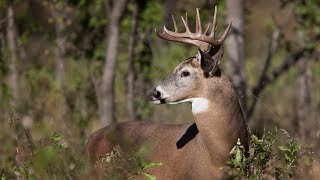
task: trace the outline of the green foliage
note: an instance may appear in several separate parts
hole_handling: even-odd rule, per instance
[[[67,147],[67,145],[62,143],[63,137],[63,136],[56,134],[54,134],[51,138],[51,142],[52,146],[56,149],[66,149]]]
[[[314,41],[314,38],[320,35],[320,6],[319,1],[315,0],[311,0],[307,1],[303,0],[296,0],[292,1],[284,0],[284,2],[292,6],[294,14],[295,14],[298,25],[297,31],[299,40],[306,44],[305,45],[311,49],[311,48],[315,48],[316,46],[320,46],[318,42]]]
[[[230,153],[233,157],[233,158],[228,161],[228,165],[235,169],[239,172],[241,176],[245,176],[246,172],[247,164],[247,160],[244,153],[245,151],[244,147],[241,144],[240,140],[239,138],[236,144],[233,148]]]
[[[151,151],[147,146],[143,146],[138,150],[131,153],[124,153],[122,148],[119,147],[121,146],[117,146],[112,149],[112,151],[106,154],[102,157],[100,159],[96,166],[103,167],[105,170],[105,177],[108,179],[123,179],[134,178],[141,175],[145,176],[148,180],[155,180],[156,177],[146,172],[150,168],[156,168],[162,165],[162,163],[146,161],[145,159],[146,155]]]
[[[239,140],[230,153],[232,158],[228,161],[229,171],[230,178],[235,179],[241,179],[241,177],[245,177],[249,179],[263,179],[267,177],[272,177],[278,179],[286,179],[292,177],[299,169],[298,165],[305,164],[310,167],[312,160],[313,162],[312,156],[313,154],[310,147],[306,146],[303,147],[297,143],[295,139],[288,135],[288,132],[282,129],[276,129],[274,133],[269,132],[265,132],[262,137],[263,138],[258,138],[256,135],[252,134],[249,150],[247,155],[244,148]]]
[[[162,163],[154,162],[149,162],[143,159],[147,152],[144,148],[146,147],[142,147],[138,152],[134,154],[133,158],[132,158],[137,165],[138,166],[138,170],[137,174],[143,174],[149,180],[155,180],[156,178],[156,177],[152,175],[145,172],[145,170],[149,168],[158,167],[162,165]]]
[[[105,11],[103,7],[104,7],[104,3],[103,0],[96,0],[93,4],[93,8],[94,16],[92,16],[89,18],[88,27],[91,28],[100,28],[105,26],[108,22],[108,20],[106,16],[104,11]]]
[[[9,4],[15,5],[22,1],[23,0],[0,0],[0,9],[7,7]]]
[[[139,150],[138,152],[134,153],[133,157],[129,159],[133,159],[137,164],[140,169],[140,170],[144,170],[149,168],[161,166],[162,164],[163,163],[149,162],[145,161],[144,158],[149,152],[151,150],[149,150],[144,146],[142,146]]]
[[[83,176],[86,171],[87,167],[85,161],[85,159],[81,159],[79,155],[75,154],[63,141],[64,137],[60,135],[55,133],[50,138],[46,145],[36,144],[36,146],[33,154],[28,161],[19,166],[13,166],[9,168],[11,173],[23,179],[53,179],[51,178],[60,179],[67,179],[72,177],[75,178],[79,176]],[[10,177],[9,172],[4,174],[3,174],[2,178]],[[45,139],[42,140],[46,141]]]
[[[142,19],[139,25],[139,28],[144,29],[153,29],[155,25],[159,25],[162,21],[163,13],[164,13],[163,8],[160,2],[156,1],[147,1],[146,7],[145,7],[143,12],[141,13],[141,17]]]

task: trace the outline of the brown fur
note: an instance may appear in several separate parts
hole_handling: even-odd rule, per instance
[[[248,148],[248,138],[247,129],[238,101],[237,96],[228,77],[222,73],[220,69],[215,75],[206,78],[198,63],[196,58],[192,58],[177,66],[172,76],[177,76],[184,69],[191,69],[194,77],[195,82],[189,89],[178,91],[182,93],[171,96],[179,100],[194,97],[204,97],[209,100],[209,110],[203,113],[195,114],[195,124],[184,124],[178,125],[162,124],[158,124],[146,122],[133,121],[121,123],[113,126],[104,128],[94,133],[89,139],[87,145],[87,151],[90,161],[94,163],[99,160],[99,157],[111,151],[115,145],[126,146],[133,149],[141,146],[146,143],[152,145],[152,149],[146,158],[151,161],[163,163],[160,167],[155,167],[145,170],[159,179],[199,179],[203,180],[210,179],[220,179],[224,177],[222,169],[229,157],[229,152],[236,143],[238,138],[240,138],[245,147]],[[98,168],[94,168],[93,173],[100,178],[104,171]],[[174,78],[171,77],[163,83],[172,83]]]

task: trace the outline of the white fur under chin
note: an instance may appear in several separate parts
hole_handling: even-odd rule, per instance
[[[152,104],[161,104],[160,101],[161,100],[154,100],[156,101],[151,101]]]
[[[197,114],[205,112],[208,110],[209,102],[206,98],[191,98],[187,99],[175,102],[167,103],[170,104],[176,104],[186,102],[191,102],[192,104],[192,110],[193,114]]]

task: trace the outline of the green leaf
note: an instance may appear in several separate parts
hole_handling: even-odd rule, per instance
[[[238,148],[237,147],[236,158],[235,156],[236,163],[241,164],[242,157],[242,153],[240,149]]]
[[[253,134],[252,135],[251,137],[254,142],[255,143],[259,145],[263,144],[262,143],[262,141],[258,139],[258,137]]]
[[[285,146],[282,145],[278,147],[281,151],[291,151]]]
[[[162,165],[162,163],[152,162],[151,163],[145,164],[143,168],[144,169],[150,168],[153,167],[157,167]]]
[[[142,173],[143,175],[147,177],[148,180],[156,180],[156,177],[147,173]]]

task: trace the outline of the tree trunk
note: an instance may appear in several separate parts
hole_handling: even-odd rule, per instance
[[[18,53],[17,48],[17,42],[16,31],[15,26],[14,13],[12,5],[8,5],[7,18],[8,22],[7,29],[7,41],[9,48],[10,55],[9,58],[10,59],[9,66],[9,86],[11,90],[12,94],[12,99],[11,104],[13,108],[17,108],[18,98],[19,100],[18,76],[17,63],[18,59],[17,54]]]
[[[56,52],[55,50],[56,58],[56,71],[57,79],[59,83],[59,84],[62,88],[64,86],[65,78],[65,59],[66,41],[66,37],[63,35],[64,27],[62,23],[57,22],[56,27]]]
[[[315,104],[313,94],[312,81],[312,77],[311,62],[306,59],[302,59],[298,64],[297,90],[296,92],[297,102],[297,109],[296,111],[297,115],[295,119],[294,125],[295,130],[297,133],[299,138],[304,142],[308,139],[312,138],[312,131],[315,130],[314,127],[318,127],[318,123],[315,123],[315,118],[314,118],[316,107],[315,109]]]
[[[5,72],[6,67],[2,66],[4,64],[5,44],[6,41],[5,40],[6,36],[3,31],[3,27],[0,26],[0,92],[0,96],[3,96],[6,88],[6,83],[2,80],[4,80]],[[0,114],[4,114],[4,113],[6,110],[2,108],[0,110]]]
[[[244,17],[243,13],[244,9],[244,0],[226,0],[227,12],[227,22],[230,23],[232,22],[232,27],[229,36],[226,41],[227,53],[227,71],[235,88],[237,92],[240,104],[245,117],[247,113],[247,97],[246,90],[247,86],[245,76],[245,68],[244,53],[245,49],[244,38]]]
[[[19,78],[17,67],[18,57],[17,36],[15,25],[15,17],[13,8],[12,4],[8,4],[7,19],[8,23],[7,28],[7,41],[9,49],[9,86],[11,90],[12,94],[12,99],[11,103],[13,108],[17,112],[19,97],[18,77]],[[16,136],[16,153],[15,157],[16,165],[20,166],[32,156],[33,152],[33,144],[30,135],[29,129],[24,128],[21,122],[21,119],[19,119],[18,114],[14,113],[14,123],[13,125]]]
[[[64,8],[59,9],[57,8],[55,3],[53,3],[49,5],[49,10],[50,8],[52,18],[54,18],[55,31],[56,35],[55,57],[56,69],[56,78],[61,89],[64,85],[65,77],[65,65],[66,45],[66,40],[67,38],[65,33],[66,31],[66,24],[65,19]]]
[[[165,2],[164,9],[165,11],[164,16],[164,20],[167,28],[168,27],[173,27],[172,15],[173,15],[176,9],[177,1],[173,0],[166,0]]]
[[[59,7],[57,2],[48,3],[51,15],[54,20],[56,38],[55,51],[55,63],[56,67],[55,72],[56,80],[57,80],[60,92],[60,96],[58,108],[59,115],[58,118],[60,120],[64,120],[66,115],[67,115],[68,110],[68,106],[64,90],[65,84],[66,64],[66,60],[67,38],[67,21],[68,15],[66,11],[67,5],[66,3],[63,3],[63,8]]]
[[[135,48],[137,44],[138,36],[137,28],[139,12],[140,10],[138,2],[134,2],[132,15],[131,28],[128,50],[128,60],[127,81],[127,106],[128,116],[131,120],[135,120],[137,114],[134,106],[135,94],[134,92],[135,86],[134,87],[136,76],[135,59],[136,55]]]
[[[118,0],[113,2],[113,7],[110,14],[107,8],[106,13],[110,15],[109,23],[106,30],[107,35],[105,64],[103,74],[102,81],[100,85],[100,99],[98,96],[99,104],[99,109],[100,121],[102,126],[106,126],[111,124],[115,122],[115,113],[114,90],[114,82],[116,63],[116,59],[118,54],[119,34],[119,24],[124,11],[125,10],[126,0]],[[106,4],[109,4],[108,0],[104,0]]]

